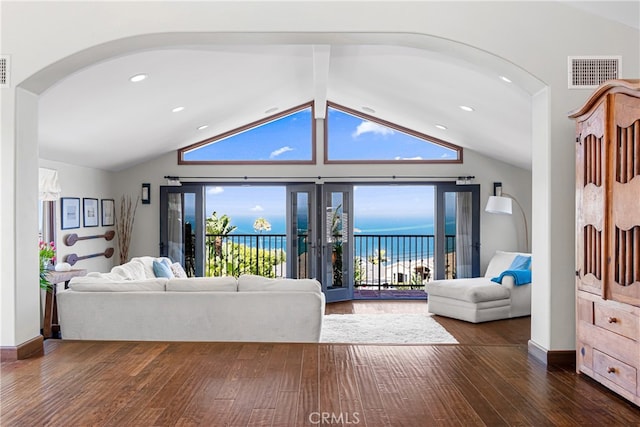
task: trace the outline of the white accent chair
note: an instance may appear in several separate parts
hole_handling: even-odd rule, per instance
[[[498,277],[503,271],[508,270],[517,255],[529,256],[531,254],[511,252],[497,251],[488,266],[484,277],[443,280],[438,280],[431,282],[426,285],[429,312],[435,314],[475,323],[525,316],[531,315],[531,283],[523,285],[516,286],[513,276],[504,276],[502,284],[491,281],[491,278]]]

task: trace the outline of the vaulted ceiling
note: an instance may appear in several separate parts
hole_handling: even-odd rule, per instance
[[[322,117],[327,100],[349,107],[525,168],[530,167],[530,95],[516,84],[505,82],[494,72],[437,52],[405,47],[373,45],[235,45],[231,46],[185,47],[144,51],[115,58],[86,68],[63,80],[45,92],[40,101],[40,154],[45,158],[110,170],[119,170],[265,117],[271,114],[314,100],[316,104],[316,117]],[[145,80],[134,84],[129,78],[140,73],[148,75]],[[475,112],[462,111],[461,105],[471,106]],[[180,112],[172,112],[175,107],[185,107]],[[444,125],[448,130],[439,129],[435,125]]]
[[[174,45],[169,47],[135,50],[85,67],[63,79],[42,94],[39,105],[40,157],[107,170],[118,171],[289,108],[314,100],[316,104],[316,116],[321,118],[328,100],[461,146],[519,167],[531,169],[531,95],[535,89],[516,67],[498,59],[444,47],[436,43],[429,47],[410,47],[380,42],[293,43],[284,41],[270,43]],[[148,75],[145,80],[134,84],[129,78],[140,73]],[[473,112],[462,111],[462,105],[474,108]],[[172,112],[175,107],[184,107],[180,112]]]

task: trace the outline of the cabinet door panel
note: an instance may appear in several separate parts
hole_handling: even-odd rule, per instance
[[[611,261],[606,289],[607,298],[626,303],[640,306],[640,104],[636,98],[623,94],[616,94],[613,102],[616,114],[610,124],[609,132],[612,139],[610,177],[612,182],[611,193],[609,231],[609,244],[611,248]]]
[[[598,295],[603,295],[604,267],[604,252],[606,243],[605,234],[605,190],[606,174],[604,173],[606,164],[606,150],[604,138],[604,130],[605,104],[601,104],[586,120],[578,122],[577,126],[578,140],[576,146],[576,208],[577,212],[576,225],[576,272],[578,289]]]

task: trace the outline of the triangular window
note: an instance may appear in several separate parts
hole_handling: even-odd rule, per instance
[[[226,164],[267,163],[299,163],[308,164],[315,163],[315,151],[313,117],[313,104],[305,104],[242,127],[188,146],[179,150],[179,164],[211,164],[222,163]]]
[[[325,163],[395,163],[399,162],[416,163],[462,163],[462,148],[434,137],[428,136],[370,116],[348,108],[329,103],[327,111],[325,158]]]

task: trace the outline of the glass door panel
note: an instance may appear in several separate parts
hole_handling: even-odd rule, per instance
[[[480,275],[480,258],[479,213],[480,205],[478,185],[438,185],[438,196],[439,200],[438,207],[436,238],[436,279],[450,279],[476,277]]]
[[[322,266],[323,288],[328,302],[353,299],[353,282],[352,251],[353,231],[351,214],[353,205],[353,194],[351,185],[325,184],[322,191],[322,211],[324,215],[322,219],[323,227],[323,257]]]
[[[302,184],[300,185],[292,185],[287,187],[287,228],[289,237],[287,241],[287,277],[296,278],[317,278],[318,265],[316,221],[316,189],[314,184]]]
[[[203,205],[203,186],[166,186],[160,188],[160,256],[168,257],[175,262],[180,262],[189,276],[203,276],[203,271],[204,237],[201,229],[204,222]]]

